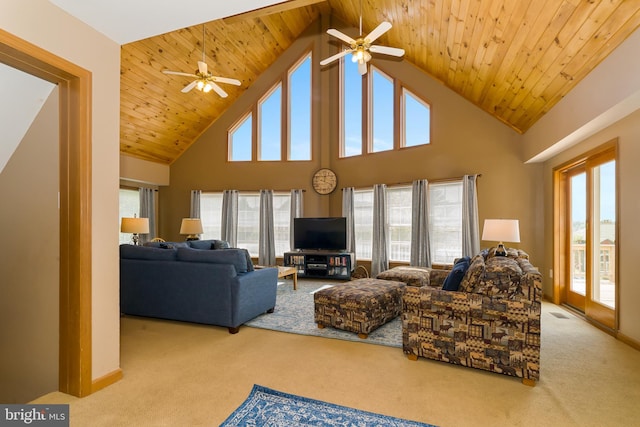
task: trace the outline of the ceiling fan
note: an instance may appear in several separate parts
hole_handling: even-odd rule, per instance
[[[367,70],[366,63],[372,58],[370,53],[377,53],[400,57],[405,53],[404,49],[371,44],[391,28],[392,24],[386,21],[379,24],[375,29],[365,36],[362,35],[362,1],[360,1],[360,20],[359,37],[355,39],[335,29],[328,29],[327,33],[347,43],[350,48],[342,51],[332,56],[321,61],[319,65],[324,66],[350,53],[352,54],[352,61],[358,63],[358,70],[361,75],[366,74]]]
[[[241,82],[239,80],[230,78],[215,76],[208,70],[207,64],[205,61],[205,28],[203,24],[203,44],[202,61],[198,61],[198,69],[193,73],[188,73],[166,70],[161,71],[165,74],[192,77],[197,78],[184,87],[180,92],[187,93],[195,87],[195,88],[206,93],[213,90],[224,99],[229,95],[216,83],[225,83],[240,86]]]

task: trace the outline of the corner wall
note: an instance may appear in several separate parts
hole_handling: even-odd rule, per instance
[[[0,4],[0,28],[45,50],[92,72],[92,168],[91,172],[92,216],[92,379],[96,380],[119,370],[119,303],[118,222],[119,144],[119,118],[120,46],[55,6],[47,0],[3,0]]]

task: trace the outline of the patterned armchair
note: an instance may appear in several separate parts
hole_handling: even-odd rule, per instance
[[[475,256],[463,278],[458,291],[446,291],[432,281],[429,286],[416,287],[408,286],[403,297],[402,327],[403,331],[403,351],[412,360],[422,357],[485,370],[521,378],[524,384],[533,386],[539,378],[540,350],[541,274],[530,264],[527,254],[522,250],[509,249],[507,256],[495,256],[495,249],[490,249]]]

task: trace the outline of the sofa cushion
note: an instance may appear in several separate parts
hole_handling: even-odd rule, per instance
[[[470,257],[464,257],[457,260],[452,269],[445,279],[442,289],[449,291],[458,291],[460,284],[470,265]]]
[[[464,292],[474,292],[475,287],[482,279],[484,275],[485,265],[485,259],[483,253],[480,253],[472,258],[469,267],[462,280],[460,284],[459,291]]]
[[[190,248],[179,248],[177,251],[177,259],[180,261],[224,264],[233,264],[238,273],[245,273],[250,271],[247,263],[247,259],[245,254],[246,250],[242,249],[209,250],[205,250]],[[250,266],[253,270],[253,265]]]
[[[177,252],[176,249],[164,249],[156,247],[140,246],[124,244],[120,246],[120,257],[128,259],[157,260],[175,260],[177,256]]]
[[[221,240],[214,240],[212,241],[210,249],[218,250],[219,249],[229,249],[230,247],[229,243],[227,241]]]
[[[187,243],[185,242],[146,242],[143,246],[157,248],[170,249],[182,247],[185,247],[183,248],[189,247]]]

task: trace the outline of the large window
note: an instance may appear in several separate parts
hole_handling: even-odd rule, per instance
[[[238,247],[247,249],[252,256],[257,257],[259,254],[259,239],[260,197],[257,192],[252,194],[240,194],[238,198],[238,208],[237,243]]]
[[[311,55],[310,53],[289,71],[289,88],[288,92],[289,102],[289,118],[288,122],[289,130],[288,160],[311,160],[311,101],[312,97],[311,92],[312,85],[311,62]]]
[[[258,156],[259,160],[281,160],[281,144],[282,140],[281,121],[282,90],[281,84],[277,84],[259,103],[258,109],[259,113],[259,127]]]
[[[350,61],[341,61],[341,81],[343,82],[341,92],[342,132],[341,137],[342,142],[341,153],[342,157],[356,156],[362,154],[363,137],[363,115],[362,106],[363,99],[362,78],[358,72],[357,64]]]
[[[311,53],[307,53],[289,69],[279,81],[252,107],[251,111],[232,126],[228,133],[228,160],[233,161],[253,161],[253,152],[257,153],[257,161],[281,161],[284,152],[287,156],[286,160],[311,160],[312,86]]]
[[[406,147],[428,144],[430,143],[430,108],[428,104],[405,88],[402,88],[402,110],[404,119],[403,123],[401,139],[401,146]]]
[[[202,239],[221,239],[222,208],[223,194],[221,193],[203,193],[201,194],[200,207],[200,215],[203,227]]]
[[[238,247],[248,249],[251,255],[255,257],[259,256],[260,197],[258,193],[244,193],[239,195],[238,200]],[[290,250],[290,203],[291,198],[289,192],[281,192],[273,194],[274,223],[274,235],[276,256],[283,256],[284,252]],[[202,239],[221,239],[222,210],[223,192],[202,192],[201,197],[201,217],[204,231]]]
[[[452,264],[454,260],[462,255],[462,181],[454,181],[456,182],[434,183],[429,183],[429,204],[430,208],[429,217],[431,256],[432,263],[439,264]]]
[[[368,64],[368,71],[363,77],[358,73],[357,64],[352,63],[348,56],[341,59],[340,88],[340,97],[341,101],[340,116],[341,131],[340,136],[340,157],[347,157],[430,144],[430,107],[428,103],[402,85],[399,81]],[[363,93],[363,87],[368,87],[367,91]]]
[[[411,237],[412,213],[412,188],[408,186],[390,187],[387,190],[387,206],[390,248],[389,257],[391,261],[410,261]]]
[[[123,216],[128,218],[136,216],[139,217],[140,207],[140,198],[138,189],[120,188],[119,193],[119,224],[121,224]],[[122,244],[131,243],[132,239],[131,233],[120,233],[119,242]]]
[[[462,254],[462,180],[453,182],[429,183],[430,213],[429,211],[431,258],[433,264],[450,264]],[[387,211],[389,243],[389,257],[390,261],[405,262],[410,262],[412,211],[412,188],[408,186],[387,187]],[[356,251],[359,259],[371,259],[372,254],[373,200],[373,189],[363,189],[354,191],[354,225],[356,240]]]
[[[373,208],[373,189],[359,190],[354,191],[354,228],[356,244],[356,251],[358,259],[371,259],[372,255],[372,248]]]
[[[372,126],[371,152],[378,152],[392,150],[394,147],[394,89],[393,80],[381,72],[372,67],[371,71],[372,77],[372,82],[370,92]]]
[[[240,120],[229,132],[229,148],[230,146],[229,160],[234,161],[250,161],[252,158],[252,115],[250,112]]]

